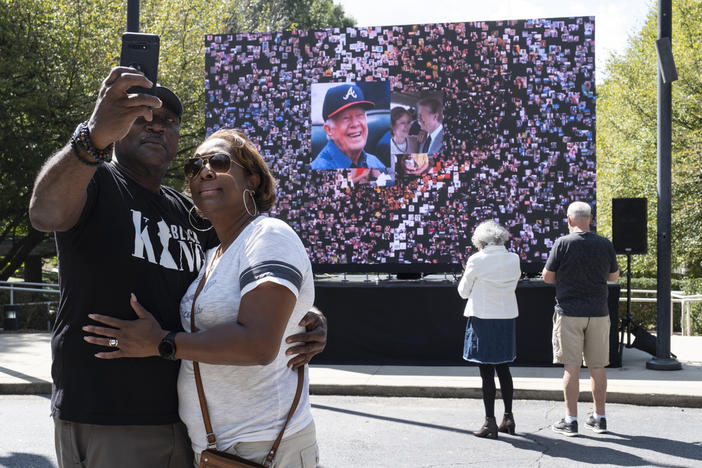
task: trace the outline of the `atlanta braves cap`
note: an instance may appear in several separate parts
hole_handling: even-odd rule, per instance
[[[365,99],[363,92],[360,87],[352,83],[346,83],[328,89],[324,99],[323,108],[323,118],[325,121],[329,118],[346,109],[356,105],[360,105],[365,109],[370,109],[374,107],[375,103]]]

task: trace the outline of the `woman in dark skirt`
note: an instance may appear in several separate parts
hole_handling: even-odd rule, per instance
[[[471,241],[479,251],[470,257],[458,287],[460,297],[468,299],[464,314],[468,319],[465,336],[463,358],[468,361],[478,363],[482,380],[482,391],[486,417],[485,422],[481,429],[473,434],[479,437],[497,438],[498,431],[514,434],[515,424],[512,412],[513,385],[509,365],[516,357],[516,319],[518,312],[515,291],[517,283],[521,275],[519,255],[506,251],[504,244],[510,239],[508,231],[492,220],[483,222],[476,227]],[[494,413],[494,403],[496,392],[494,377],[496,370],[498,375],[502,397],[505,408],[504,417],[498,428]]]

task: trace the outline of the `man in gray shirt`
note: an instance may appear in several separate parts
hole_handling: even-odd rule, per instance
[[[583,358],[590,374],[594,408],[594,412],[588,416],[585,425],[597,433],[607,432],[605,406],[607,382],[605,367],[609,364],[609,339],[610,321],[607,303],[608,291],[607,282],[618,281],[619,270],[613,245],[609,240],[590,232],[591,208],[587,203],[576,201],[569,205],[567,215],[570,234],[560,238],[555,242],[543,271],[544,282],[556,284],[556,300],[553,330],[553,347],[554,363],[564,364],[564,397],[566,405],[566,416],[551,426],[554,431],[571,437],[578,434],[577,405],[579,393],[579,373]]]

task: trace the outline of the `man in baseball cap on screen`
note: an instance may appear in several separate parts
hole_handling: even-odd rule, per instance
[[[365,99],[363,92],[360,87],[352,83],[346,83],[328,89],[324,99],[323,108],[324,129],[329,140],[327,144],[312,162],[311,169],[318,170],[354,168],[370,168],[385,169],[385,165],[375,156],[364,151],[368,136],[368,127],[365,111],[376,106],[373,102]]]

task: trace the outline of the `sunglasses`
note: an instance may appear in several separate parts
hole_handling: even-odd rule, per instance
[[[186,178],[191,179],[198,175],[205,164],[209,165],[209,169],[217,173],[225,173],[230,170],[232,162],[236,165],[244,169],[242,165],[235,161],[226,153],[217,153],[206,156],[199,156],[191,158],[184,164],[184,171]]]

